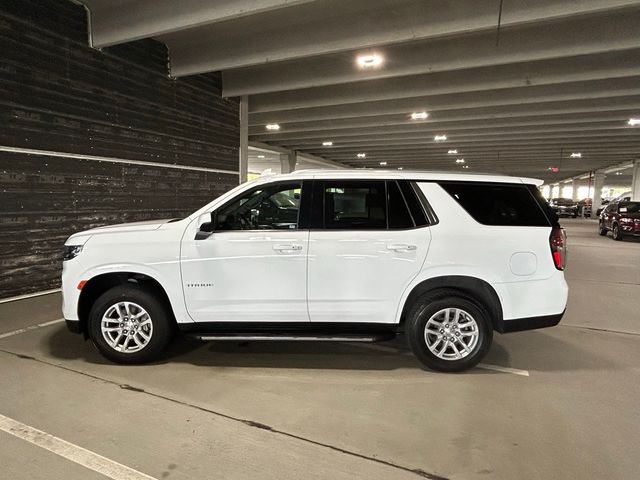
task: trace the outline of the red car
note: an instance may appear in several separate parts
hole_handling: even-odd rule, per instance
[[[610,229],[612,232],[612,236],[614,240],[621,240],[626,236],[635,236],[640,237],[640,202],[620,201],[622,202],[612,202],[604,209],[600,216],[599,225],[599,235],[605,236]]]

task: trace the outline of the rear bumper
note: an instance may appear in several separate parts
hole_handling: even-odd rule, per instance
[[[564,311],[558,314],[542,316],[520,318],[500,321],[496,326],[496,330],[501,333],[506,333],[536,329],[551,327],[559,324],[565,312]]]

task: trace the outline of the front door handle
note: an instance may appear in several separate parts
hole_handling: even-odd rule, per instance
[[[417,249],[417,245],[403,244],[390,244],[386,246],[388,250],[399,251],[413,251]]]
[[[273,250],[278,251],[298,251],[302,250],[302,245],[294,244],[282,244],[280,245],[275,245],[273,246]]]

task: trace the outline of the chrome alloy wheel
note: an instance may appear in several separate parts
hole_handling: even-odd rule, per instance
[[[440,358],[446,360],[458,360],[466,357],[474,350],[479,340],[479,330],[478,325],[475,320],[470,314],[463,310],[458,308],[447,308],[439,311],[432,315],[426,323],[424,334],[426,344],[431,353]]]
[[[150,316],[144,308],[137,304],[132,302],[123,301],[110,306],[106,311],[102,318],[101,325],[101,331],[104,339],[110,347],[117,351],[125,353],[132,353],[140,351],[150,342],[153,332],[153,325]]]

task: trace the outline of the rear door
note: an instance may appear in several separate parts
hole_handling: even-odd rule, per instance
[[[314,185],[314,217],[309,239],[308,274],[308,304],[310,320],[314,322],[344,322],[393,323],[402,293],[420,270],[426,257],[431,237],[424,210],[417,210],[415,204],[418,200],[417,194],[411,185],[403,180],[315,180]]]

